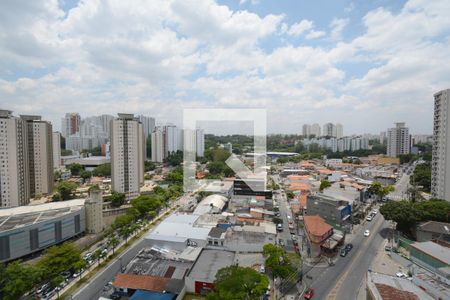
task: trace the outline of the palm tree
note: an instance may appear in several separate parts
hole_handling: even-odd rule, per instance
[[[117,237],[113,236],[108,240],[108,246],[111,246],[113,251],[113,255],[114,254],[115,248],[119,243],[119,239],[118,241]]]

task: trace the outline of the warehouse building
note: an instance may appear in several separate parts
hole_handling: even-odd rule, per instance
[[[8,261],[19,258],[44,249],[64,241],[85,232],[85,214],[84,199],[78,199],[61,202],[56,202],[30,206],[23,206],[5,209],[0,210],[0,262]]]

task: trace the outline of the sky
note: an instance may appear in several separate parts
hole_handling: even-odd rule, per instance
[[[407,1],[367,0],[230,0],[226,1],[200,0],[85,0],[2,0],[0,4],[0,108],[11,110],[16,114],[39,114],[54,124],[54,129],[59,129],[62,116],[67,112],[79,112],[82,117],[123,112],[154,116],[160,124],[167,122],[182,124],[183,108],[266,108],[268,117],[267,126],[269,133],[300,133],[303,123],[340,123],[344,125],[344,134],[365,133],[378,133],[392,127],[394,122],[406,122],[412,133],[432,133],[433,93],[450,87],[450,0],[411,0]]]

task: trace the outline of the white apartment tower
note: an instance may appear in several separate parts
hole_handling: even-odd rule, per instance
[[[52,146],[53,154],[53,166],[56,170],[57,169],[60,167],[61,167],[61,136],[60,132],[53,132]]]
[[[396,157],[402,154],[406,154],[410,153],[410,141],[409,128],[405,126],[405,123],[396,123],[396,127],[388,129],[387,134],[387,156]]]
[[[450,89],[446,89],[434,94],[434,113],[433,136],[432,165],[432,170],[431,193],[433,198],[444,199],[450,202]]]
[[[165,155],[165,149],[164,134],[163,130],[159,127],[158,127],[156,128],[155,128],[151,135],[151,159],[153,162],[157,162],[161,163],[164,161]]]
[[[91,187],[89,191],[89,197],[85,200],[86,223],[86,231],[89,233],[95,234],[99,233],[103,231],[104,224],[103,217],[103,203],[102,194],[101,190],[97,187]]]
[[[309,137],[311,134],[311,125],[308,124],[304,124],[302,128],[302,135],[305,137]]]
[[[179,136],[180,136],[178,128],[174,125],[166,125],[165,127],[164,125],[165,143],[165,156],[173,152],[176,152],[177,150],[181,150],[181,148],[179,145]]]
[[[320,137],[321,135],[321,128],[319,124],[315,123],[311,125],[310,134],[311,135],[315,135],[315,137]]]
[[[119,113],[117,118],[111,121],[111,137],[110,141],[111,145],[111,158],[112,186],[113,190],[125,194],[128,200],[135,198],[139,195],[140,187],[144,180],[144,163],[146,150],[145,149],[146,145],[144,133],[142,124],[135,118],[133,114],[127,114]]]
[[[197,129],[196,132],[196,152],[197,156],[202,157],[204,156],[205,143],[204,142],[204,130],[202,129]],[[230,154],[232,151],[232,146],[230,142]]]
[[[339,123],[338,122],[335,126],[336,130],[336,135],[335,137],[339,139],[343,137],[344,136],[343,131],[343,125]]]
[[[41,120],[41,116],[27,115],[20,115],[21,119],[25,121],[27,126],[27,136],[28,142],[27,146],[29,169],[29,175],[30,197],[34,198],[35,197],[50,194],[53,190],[54,182],[53,169],[53,135],[51,123]]]
[[[28,204],[30,198],[28,168],[27,137],[26,133],[27,129],[26,123],[22,119],[12,116],[12,111],[4,110],[0,110],[0,208],[14,207]]]
[[[336,137],[336,126],[334,124],[330,123],[327,123],[323,125],[323,129],[322,136]]]

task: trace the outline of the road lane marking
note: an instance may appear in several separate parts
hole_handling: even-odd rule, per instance
[[[329,293],[326,298],[328,300],[332,300],[336,299],[338,292],[339,291],[341,286],[345,280],[353,266],[363,253],[364,252],[360,251],[356,254],[356,256],[351,263],[346,269],[344,273],[333,288]],[[374,226],[374,228],[378,227],[377,232],[377,233],[373,234],[367,239],[363,242],[360,248],[362,248],[366,246],[366,244],[369,244],[374,239],[379,230],[379,227],[383,224],[383,220],[381,223]]]

